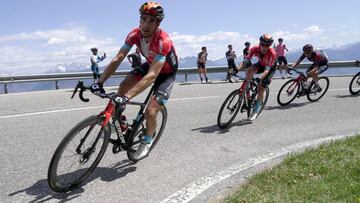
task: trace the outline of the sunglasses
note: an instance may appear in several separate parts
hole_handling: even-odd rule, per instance
[[[260,43],[260,46],[265,47],[270,47],[271,45],[272,44],[268,44]]]

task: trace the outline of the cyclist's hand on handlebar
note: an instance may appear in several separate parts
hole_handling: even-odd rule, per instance
[[[127,96],[123,95],[122,96],[118,96],[114,99],[115,101],[116,102],[121,105],[125,105],[129,100]]]
[[[94,83],[90,86],[90,90],[93,94],[97,95],[101,96],[99,95],[105,94],[105,91],[102,84],[97,82],[95,83]]]

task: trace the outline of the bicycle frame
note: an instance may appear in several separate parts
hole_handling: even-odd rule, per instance
[[[127,151],[129,149],[128,142],[128,138],[134,133],[129,129],[124,135],[120,127],[119,119],[122,114],[124,110],[119,107],[115,102],[112,97],[116,96],[116,93],[109,93],[101,97],[110,99],[110,100],[104,110],[97,115],[100,116],[105,117],[101,125],[103,129],[109,123],[112,118],[112,123],[115,129],[116,134],[118,139],[110,139],[110,143],[114,145],[120,146]],[[130,101],[126,105],[135,105],[140,106],[140,110],[138,112],[136,117],[131,125],[130,125],[132,129],[137,129],[144,119],[145,119],[144,112],[152,96],[155,89],[155,85],[153,85],[150,90],[144,102],[143,103]],[[73,94],[71,98],[73,98],[79,88],[80,88],[79,97],[83,102],[87,102],[90,100],[83,97],[83,92],[88,88],[84,86],[82,81],[80,81],[75,88]],[[82,144],[82,140],[78,147],[81,148]],[[86,139],[88,132],[83,139],[84,140]],[[94,146],[96,145],[97,139],[93,145]],[[89,133],[91,130],[89,128]]]

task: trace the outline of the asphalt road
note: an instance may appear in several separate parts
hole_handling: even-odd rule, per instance
[[[252,123],[244,121],[244,115],[239,115],[228,129],[220,130],[216,124],[218,111],[224,99],[233,90],[239,86],[239,82],[232,84],[220,82],[209,84],[188,83],[175,85],[168,107],[168,122],[163,136],[149,157],[138,163],[134,164],[127,160],[125,152],[113,155],[110,146],[98,167],[83,186],[67,194],[59,194],[51,191],[47,184],[47,171],[50,160],[57,146],[69,129],[85,117],[99,113],[108,101],[89,95],[90,103],[83,103],[78,99],[70,100],[71,91],[53,91],[0,95],[0,165],[0,202],[145,202],[160,202],[164,200],[180,202],[181,198],[167,198],[181,190],[195,186],[200,192],[189,191],[190,196],[182,201],[201,202],[209,201],[236,186],[245,176],[271,164],[267,163],[249,168],[226,178],[220,179],[210,178],[236,164],[244,163],[248,160],[278,150],[283,147],[311,140],[332,136],[360,132],[360,96],[350,96],[348,88],[351,77],[330,78],[330,88],[326,95],[318,102],[311,103],[304,97],[297,99],[288,107],[280,107],[276,101],[276,94],[285,80],[274,80],[270,87],[270,96],[267,106],[259,118]],[[206,186],[200,182],[205,179],[213,184]],[[129,114],[135,110],[129,107]],[[145,96],[141,94],[139,101]]]

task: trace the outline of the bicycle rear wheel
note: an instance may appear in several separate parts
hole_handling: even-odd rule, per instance
[[[90,116],[82,121],[72,128],[59,144],[51,160],[48,171],[48,183],[51,189],[57,192],[66,192],[80,185],[93,171],[99,163],[105,152],[110,139],[110,128],[109,124],[104,127],[101,126],[103,119],[101,116]]]
[[[352,95],[356,95],[360,93],[360,72],[356,74],[352,79],[349,86],[349,90]]]
[[[313,80],[311,83],[308,90],[307,96],[308,100],[312,102],[317,101],[324,96],[328,89],[329,85],[329,79],[326,77],[320,77],[318,81],[318,84],[320,88],[316,92],[314,88],[315,87],[315,83]]]
[[[135,153],[138,149],[142,140],[145,135],[146,131],[145,119],[143,118],[138,125],[136,129],[131,129],[131,134],[127,142],[130,149],[127,150],[127,155],[129,159],[130,160],[134,162],[140,161],[141,160],[148,156],[149,154],[153,149],[159,140],[165,128],[167,120],[167,110],[165,106],[158,114],[157,117],[157,123],[154,135],[153,136],[153,141],[148,153],[146,156],[139,158],[135,156]]]
[[[288,81],[280,88],[280,89],[277,96],[277,100],[278,104],[282,106],[290,104],[296,97],[297,93],[298,94],[300,87],[296,79],[292,79]]]
[[[243,99],[241,94],[240,96],[240,92],[239,89],[236,89],[228,95],[228,96],[223,103],[219,111],[217,120],[217,124],[219,127],[220,128],[225,128],[230,125],[235,118],[239,111]]]

